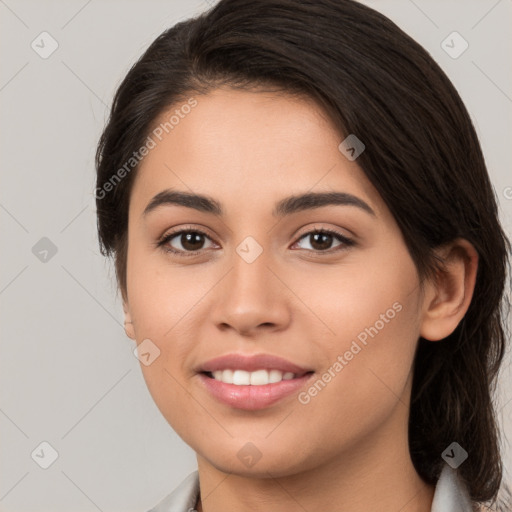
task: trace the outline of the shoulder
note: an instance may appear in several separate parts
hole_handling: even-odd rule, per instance
[[[199,494],[199,482],[198,471],[196,470],[190,474],[168,495],[155,506],[147,512],[190,512],[195,509],[195,507]]]

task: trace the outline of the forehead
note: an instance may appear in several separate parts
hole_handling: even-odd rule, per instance
[[[132,191],[133,208],[141,212],[153,196],[168,188],[176,188],[219,198],[221,202],[239,203],[235,211],[248,204],[272,205],[283,196],[310,191],[341,191],[357,195],[374,204],[374,209],[383,208],[380,197],[355,161],[350,161],[337,149],[343,138],[326,113],[312,99],[276,93],[219,88],[206,95],[191,95],[192,101],[175,104],[160,115],[153,125],[151,136],[155,144],[140,164]],[[195,105],[190,108],[183,105]]]

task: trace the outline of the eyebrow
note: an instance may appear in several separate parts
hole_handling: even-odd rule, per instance
[[[342,192],[327,192],[315,193],[310,192],[302,194],[289,196],[277,202],[271,214],[275,217],[282,217],[303,211],[333,205],[340,206],[353,206],[359,208],[372,216],[376,216],[374,210],[363,200],[358,197],[348,193]],[[224,212],[221,203],[209,196],[191,193],[177,190],[167,189],[154,196],[144,210],[142,216],[144,217],[159,207],[167,205],[176,205],[191,208],[201,212],[212,214],[217,217],[224,217]]]

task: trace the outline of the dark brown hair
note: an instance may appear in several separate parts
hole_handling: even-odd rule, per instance
[[[414,362],[414,376],[410,410],[409,437],[411,457],[418,472],[428,483],[436,483],[444,462],[440,454],[455,440],[470,456],[458,469],[475,502],[495,500],[503,476],[496,414],[493,405],[496,379],[505,351],[505,293],[510,244],[499,222],[496,200],[473,123],[455,87],[427,52],[383,14],[352,0],[221,0],[215,7],[193,19],[182,21],[162,33],[131,68],[115,94],[109,119],[97,147],[97,209],[100,246],[104,255],[115,255],[117,279],[124,299],[126,295],[126,264],[128,209],[131,189],[137,166],[114,182],[114,175],[143,144],[159,115],[195,94],[204,94],[221,85],[249,90],[264,87],[290,94],[301,94],[316,100],[339,129],[341,140],[353,133],[367,146],[357,161],[396,219],[422,280],[439,271],[442,263],[435,258],[434,249],[461,236],[473,244],[480,258],[474,295],[466,315],[453,333],[441,342],[433,343],[420,338]]]

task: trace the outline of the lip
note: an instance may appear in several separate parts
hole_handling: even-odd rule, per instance
[[[267,354],[260,354],[250,355],[231,353],[210,360],[199,366],[196,370],[201,383],[210,395],[222,403],[237,409],[250,410],[262,409],[270,406],[290,395],[299,391],[314,374],[314,370],[305,368],[278,356]],[[295,378],[265,385],[243,385],[227,384],[210,377],[207,373],[224,369],[243,370],[250,372],[262,369],[270,370],[272,369],[279,370],[284,373],[289,372],[296,374]]]
[[[262,369],[274,369],[282,371],[283,373],[290,372],[300,376],[313,370],[304,368],[285,359],[280,357],[268,354],[264,354],[246,355],[238,353],[231,353],[210,360],[204,363],[196,370],[198,373],[205,372],[212,372],[218,370],[230,369],[234,370],[238,369],[248,371],[254,371]]]
[[[240,385],[228,384],[218,381],[204,373],[197,374],[202,384],[212,396],[222,403],[237,409],[250,410],[256,410],[265,408],[270,406],[290,395],[297,392],[310,380],[314,373],[308,373],[290,380],[284,380],[277,383],[262,385]]]

